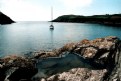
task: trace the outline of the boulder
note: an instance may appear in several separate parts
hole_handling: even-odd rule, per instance
[[[107,71],[106,69],[98,70],[92,70],[85,68],[74,68],[72,69],[67,72],[62,72],[64,73],[54,75],[46,79],[46,81],[101,81],[101,79],[102,79],[104,75]]]
[[[25,80],[31,80],[32,76],[34,76],[37,72],[37,68],[35,66],[35,62],[30,59],[18,56],[17,56],[11,55],[13,56],[7,56],[1,59],[1,66],[3,67],[0,67],[0,77],[3,77],[1,78],[0,79],[0,81],[8,81],[6,80],[13,81],[19,81],[24,79]]]

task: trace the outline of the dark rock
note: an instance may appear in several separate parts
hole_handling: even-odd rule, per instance
[[[0,24],[10,24],[15,22],[12,20],[12,19],[1,12],[0,13]]]
[[[111,53],[115,55],[112,55],[113,56],[109,59],[110,63],[108,66],[108,68],[109,68],[107,73],[105,77],[104,75],[104,80],[107,81],[121,81],[121,65],[120,67],[121,63],[121,41],[116,47],[116,49],[112,51],[113,52]]]
[[[0,78],[0,81],[9,80],[10,81],[14,81],[27,80],[31,80],[32,76],[34,76],[38,71],[36,67],[35,66],[35,62],[33,60],[26,58],[18,56],[7,56],[2,59],[0,60],[2,61],[1,65],[2,67],[0,69],[0,74],[2,78]]]
[[[23,67],[25,68],[19,68],[11,74],[8,78],[10,81],[15,81],[26,80],[30,81],[33,76],[37,73],[37,69],[28,67],[27,68]]]

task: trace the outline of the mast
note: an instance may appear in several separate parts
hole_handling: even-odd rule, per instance
[[[51,7],[51,25],[53,25],[53,21],[52,23],[53,17],[53,7]]]
[[[51,7],[51,22],[50,29],[54,29],[53,22],[52,23],[53,17],[53,7]]]

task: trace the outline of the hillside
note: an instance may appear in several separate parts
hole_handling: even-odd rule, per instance
[[[115,14],[111,15],[108,14],[104,15],[98,15],[88,16],[74,15],[64,15],[60,16],[57,18],[52,21],[54,22],[67,22],[80,23],[97,23],[101,24],[110,25],[121,26],[121,14]]]
[[[12,19],[1,12],[0,13],[0,24],[10,24],[15,22],[12,20]]]

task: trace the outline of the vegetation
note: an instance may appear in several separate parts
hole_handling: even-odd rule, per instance
[[[101,24],[110,25],[121,26],[121,14],[115,14],[111,15],[108,14],[104,15],[98,15],[88,16],[74,15],[66,15],[60,16],[54,20],[52,21],[55,22],[68,22],[81,23],[97,23]]]

